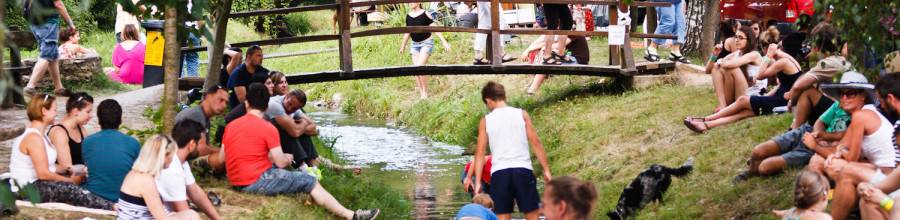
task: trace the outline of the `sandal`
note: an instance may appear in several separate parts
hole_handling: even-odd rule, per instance
[[[647,53],[643,58],[650,62],[656,62],[660,60],[660,57],[658,55],[654,54],[651,54]]]
[[[554,52],[551,52],[551,56],[547,58],[543,58],[543,64],[546,65],[560,65],[563,63],[561,59],[559,59],[560,56]]]
[[[492,64],[488,61],[487,61],[483,58],[478,58],[474,59],[473,65],[487,65]]]
[[[517,60],[517,58],[515,57],[509,56],[505,54],[504,55],[502,59],[501,58],[502,63],[512,62],[513,61]]]
[[[703,125],[704,125],[704,129],[701,129],[693,124],[692,118],[685,118],[683,122],[686,127],[693,131],[697,133],[705,133],[709,128],[706,122],[707,121],[702,121]]]
[[[686,64],[691,64],[691,61],[686,58],[687,57],[681,56],[677,56],[673,54],[670,54],[669,60],[675,62],[680,62]]]

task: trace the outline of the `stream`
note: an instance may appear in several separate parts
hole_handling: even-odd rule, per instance
[[[469,195],[462,191],[460,180],[461,169],[469,157],[462,155],[464,151],[463,147],[433,141],[397,126],[379,120],[361,119],[338,112],[312,112],[308,115],[317,122],[320,136],[324,140],[335,140],[333,147],[336,155],[351,164],[365,167],[362,178],[372,178],[406,194],[413,207],[409,219],[452,219],[460,207],[469,202]]]

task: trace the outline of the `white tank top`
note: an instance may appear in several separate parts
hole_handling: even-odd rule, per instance
[[[17,138],[12,146],[9,167],[12,178],[10,181],[13,187],[13,191],[17,191],[17,189],[11,180],[15,180],[20,185],[31,183],[37,180],[36,172],[31,159],[28,155],[23,154],[20,146],[25,136],[30,133],[38,135],[43,139],[45,150],[47,154],[47,160],[50,173],[51,172],[56,172],[56,168],[55,164],[57,159],[57,152],[48,138],[35,128],[26,128],[24,133]]]
[[[527,138],[523,112],[521,109],[510,107],[503,107],[495,109],[485,116],[486,120],[486,130],[492,157],[492,162],[491,173],[508,168],[524,168],[532,170],[532,166],[530,156],[529,143]]]
[[[898,156],[895,150],[892,139],[894,131],[892,125],[873,105],[869,104],[864,106],[863,109],[872,111],[878,115],[880,122],[880,126],[874,133],[864,136],[862,142],[862,155],[866,158],[873,164],[879,167],[896,167],[896,161]]]

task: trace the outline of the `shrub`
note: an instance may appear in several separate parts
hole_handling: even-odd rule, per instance
[[[286,15],[284,20],[287,26],[288,32],[292,35],[301,35],[315,31],[316,29],[312,24],[309,19],[308,14],[304,13],[294,13],[292,14]]]
[[[79,0],[62,0],[67,7],[68,12],[76,26],[83,34],[97,29],[97,25],[91,12],[90,6],[93,1]],[[7,26],[17,26],[24,30],[29,30],[30,26],[23,14],[24,10],[22,6],[24,2],[23,0],[12,0],[7,2],[7,13],[4,22]],[[61,21],[61,26],[64,26],[65,21]]]

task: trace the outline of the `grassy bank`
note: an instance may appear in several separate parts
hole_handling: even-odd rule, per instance
[[[435,139],[465,146],[473,146],[478,119],[487,111],[479,99],[479,87],[489,80],[498,80],[507,87],[511,105],[521,107],[530,112],[546,149],[554,175],[571,175],[594,182],[600,192],[595,214],[600,218],[614,207],[622,188],[642,170],[654,163],[677,166],[690,157],[695,157],[695,172],[684,179],[676,179],[665,198],[665,205],[653,204],[642,211],[638,219],[685,219],[770,218],[769,209],[789,207],[792,172],[772,178],[755,179],[734,187],[729,181],[743,165],[754,145],[784,131],[790,122],[790,117],[785,115],[754,118],[701,135],[694,134],[681,125],[681,118],[690,115],[702,115],[710,112],[715,106],[711,88],[668,86],[639,91],[622,91],[612,83],[600,83],[597,78],[581,77],[557,77],[550,80],[538,96],[524,96],[524,89],[529,78],[522,76],[475,76],[432,79],[434,97],[417,102],[413,97],[412,79],[392,79],[305,85],[309,89],[343,94],[345,100],[344,110],[361,114],[391,118],[403,125]]]

